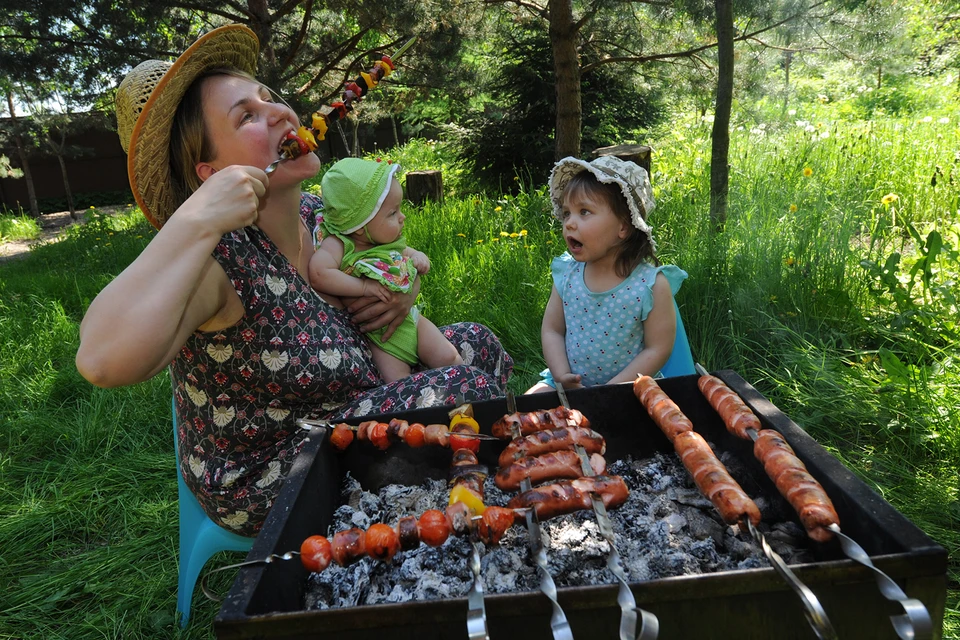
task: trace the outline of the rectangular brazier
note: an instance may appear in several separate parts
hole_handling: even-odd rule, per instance
[[[307,573],[297,560],[241,569],[214,623],[219,638],[466,638],[466,598],[322,610],[303,610],[303,595]],[[946,551],[899,513],[734,372],[726,370],[716,373],[749,404],[765,427],[780,431],[835,503],[842,529],[865,549],[876,566],[899,583],[908,596],[920,599],[930,612],[939,639],[946,592]],[[638,605],[659,617],[661,639],[719,638],[724,639],[815,638],[803,615],[798,597],[770,567],[659,579],[631,584]],[[299,549],[304,537],[325,532],[339,503],[341,478],[348,470],[369,491],[391,483],[419,484],[425,477],[446,479],[450,452],[437,448],[412,449],[400,443],[383,453],[361,443],[340,455],[318,437],[312,437],[301,453],[248,557],[252,559]],[[888,616],[901,613],[900,606],[882,598],[870,571],[844,557],[836,541],[812,547],[817,561],[792,567],[800,579],[817,594],[840,638],[897,638]],[[570,406],[581,410],[607,439],[606,459],[611,462],[629,454],[638,459],[672,448],[626,384],[569,391]],[[698,391],[695,375],[661,380],[660,385],[719,453],[727,451],[739,458],[747,472],[736,477],[749,496],[776,496],[776,489],[753,458],[751,444],[727,433],[720,419]],[[539,592],[487,595],[485,601],[490,638],[551,638],[549,601]],[[576,638],[617,638],[620,612],[616,602],[617,586],[611,585],[560,588],[559,599]],[[484,431],[507,411],[504,398],[474,404],[475,414]],[[428,408],[391,415],[425,424],[448,421],[445,408]],[[554,392],[516,398],[519,411],[551,408],[560,404]],[[480,459],[493,470],[502,444],[483,442]]]

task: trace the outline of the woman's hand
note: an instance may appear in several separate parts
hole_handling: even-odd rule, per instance
[[[374,280],[365,277],[362,279],[363,287],[363,298],[378,298],[381,302],[390,303],[391,301],[391,291],[382,284]]]
[[[410,312],[416,300],[419,290],[420,282],[419,277],[415,282],[411,292],[403,293],[388,291],[388,300],[384,301],[376,297],[365,297],[343,300],[348,304],[347,309],[360,330],[365,333],[382,327],[386,327],[382,340],[388,340]]]
[[[232,165],[213,173],[181,206],[175,215],[190,219],[205,228],[209,229],[218,238],[224,234],[251,225],[257,221],[260,202],[270,181],[265,172],[257,167]]]

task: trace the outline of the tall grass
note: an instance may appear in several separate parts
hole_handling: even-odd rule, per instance
[[[957,371],[956,296],[958,229],[953,150],[958,147],[957,114],[936,114],[931,120],[851,122],[831,116],[825,105],[812,105],[809,125],[748,123],[734,133],[729,217],[723,234],[713,234],[707,213],[709,123],[680,120],[654,144],[654,183],[659,205],[651,220],[661,259],[691,273],[677,297],[697,359],[711,369],[734,368],[952,554],[944,638],[959,638],[960,468],[960,382]],[[169,422],[169,384],[164,374],[140,385],[106,392],[82,381],[73,365],[79,320],[94,295],[144,247],[154,232],[133,210],[110,217],[93,212],[60,243],[36,249],[27,259],[0,266],[0,534],[5,544],[0,561],[0,638],[209,637],[217,606],[196,592],[190,629],[183,633],[175,626],[177,523],[176,486]],[[538,329],[550,287],[549,260],[563,249],[542,185],[523,185],[514,196],[478,194],[441,146],[419,143],[383,154],[410,169],[445,167],[446,202],[407,209],[410,244],[430,254],[434,267],[423,283],[424,313],[439,324],[468,319],[490,325],[518,361],[511,388],[522,392],[543,368]],[[936,185],[931,185],[931,169],[942,167]],[[227,554],[214,560],[221,565],[237,557]]]

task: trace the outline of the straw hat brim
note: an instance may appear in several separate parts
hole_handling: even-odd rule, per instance
[[[222,67],[236,68],[255,76],[259,51],[259,42],[255,34],[246,26],[233,24],[215,29],[202,36],[179,57],[156,84],[136,121],[128,147],[128,177],[134,197],[146,217],[155,227],[160,228],[174,211],[174,202],[169,157],[171,127],[178,106],[185,93],[196,78],[209,70]]]

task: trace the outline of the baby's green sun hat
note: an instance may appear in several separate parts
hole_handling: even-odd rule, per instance
[[[337,162],[326,172],[321,181],[321,194],[324,204],[324,224],[330,231],[343,235],[348,235],[360,229],[373,219],[388,194],[392,178],[399,169],[399,165],[380,161],[366,160],[358,158],[346,158]]]

